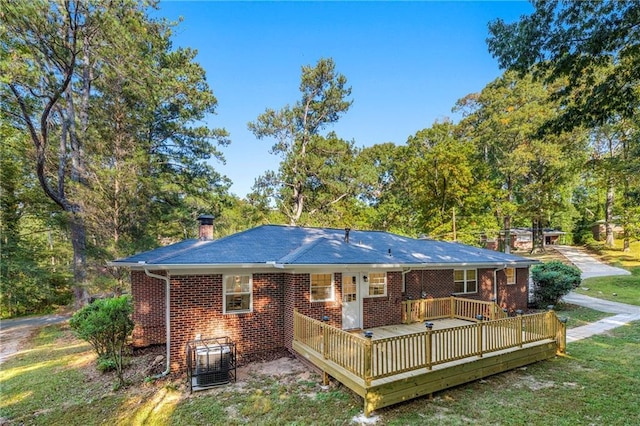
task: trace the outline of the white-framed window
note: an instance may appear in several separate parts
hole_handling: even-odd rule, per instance
[[[363,277],[368,287],[368,297],[381,297],[387,295],[387,276],[386,272],[372,272]]]
[[[516,284],[516,272],[515,268],[507,268],[505,269],[505,273],[507,280],[507,284],[510,285]]]
[[[334,277],[332,273],[316,273],[314,274],[310,274],[310,301],[313,302],[334,301]]]
[[[252,311],[252,275],[224,275],[223,292],[223,298],[224,302],[223,307],[223,313],[244,313]]]
[[[477,269],[458,269],[454,271],[454,293],[477,293]]]

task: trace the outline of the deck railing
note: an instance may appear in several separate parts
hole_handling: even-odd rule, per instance
[[[476,356],[481,357],[485,354],[515,347],[521,347],[526,344],[551,339],[556,341],[559,352],[563,352],[566,345],[566,330],[553,311],[535,314],[504,318],[492,321],[481,321],[471,324],[452,328],[433,330],[381,339],[367,338],[357,334],[345,332],[294,311],[294,340],[305,345],[319,354],[369,383],[373,380],[423,368],[431,369],[436,365]]]
[[[365,377],[371,374],[371,352],[370,348],[371,340],[352,333],[343,331],[323,322],[316,320],[301,314],[295,310],[294,315],[294,340],[307,346],[327,359],[332,361],[359,377]]]
[[[446,298],[426,299],[409,300],[403,301],[401,306],[402,312],[402,323],[406,324],[411,323],[443,318],[455,318],[476,321],[479,315],[485,319],[492,320],[506,318],[507,314],[495,303],[451,296]]]

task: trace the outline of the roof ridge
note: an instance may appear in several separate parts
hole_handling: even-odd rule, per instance
[[[198,244],[201,243],[211,243],[217,240],[205,240],[191,239],[184,241],[192,241],[195,243],[185,247],[181,249],[158,257],[152,260],[155,263],[174,257],[188,251],[195,249],[201,249],[204,244]],[[169,245],[164,247],[170,247]]]
[[[334,239],[323,235],[318,237],[311,241],[300,246],[284,256],[277,261],[279,263],[290,263],[294,261],[299,257],[307,252],[319,244],[324,240],[330,241]]]
[[[200,240],[195,238],[187,240],[174,244],[175,245],[190,241],[193,241],[193,244],[176,251],[155,258],[150,262],[158,263],[163,261],[180,255],[187,251],[195,250],[194,251],[200,250],[212,243],[216,243],[233,237],[239,236],[253,230],[254,230],[267,225],[260,225],[253,228],[249,228],[233,234],[226,235],[220,238],[211,240]],[[159,248],[171,247],[170,246],[161,247]]]

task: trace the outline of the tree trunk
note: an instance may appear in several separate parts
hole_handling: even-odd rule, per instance
[[[86,287],[86,230],[83,218],[78,212],[73,212],[69,221],[72,245],[73,249],[74,297],[75,306],[77,310],[88,302],[88,293]]]
[[[623,181],[623,199],[622,203],[623,207],[623,219],[622,223],[623,229],[623,252],[630,252],[630,242],[631,236],[629,231],[631,224],[630,225],[631,220],[630,207],[631,203],[630,186],[630,182],[631,174],[627,172],[624,174]],[[629,139],[625,137],[622,146],[623,150],[622,151],[624,164],[630,164],[630,157],[634,156],[629,152]]]
[[[508,215],[504,217],[504,253],[510,254],[511,250],[511,237],[510,233],[511,225],[511,216]]]
[[[613,219],[613,215],[615,183],[613,178],[609,176],[607,190],[605,210],[605,224],[606,236],[605,245],[608,247],[614,247]]]
[[[545,253],[544,244],[544,236],[542,226],[542,220],[538,219],[532,219],[532,245],[531,254],[540,253]]]
[[[298,182],[294,183],[293,206],[293,211],[290,217],[290,225],[297,225],[298,222],[302,214],[304,206],[304,198],[303,191],[302,187],[303,187],[302,183]]]

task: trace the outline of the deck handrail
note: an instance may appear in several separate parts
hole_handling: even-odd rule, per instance
[[[353,333],[349,333],[294,311],[294,340],[304,345],[369,383],[373,380],[423,368],[431,369],[436,365],[474,356],[481,357],[487,354],[539,341],[550,339],[555,341],[561,354],[566,346],[565,327],[553,311],[498,319],[491,321],[480,321],[471,324],[445,329],[432,330],[380,339],[369,339]]]
[[[402,324],[445,318],[455,318],[473,321],[478,321],[479,315],[486,319],[492,320],[504,318],[508,316],[495,302],[490,302],[452,296],[444,298],[437,298],[410,300],[403,301],[401,305],[402,315]]]
[[[313,319],[294,310],[294,332],[293,339],[320,354],[326,359],[335,363],[359,377],[364,378],[371,375],[371,340],[352,333],[347,332],[332,326],[324,322]]]

